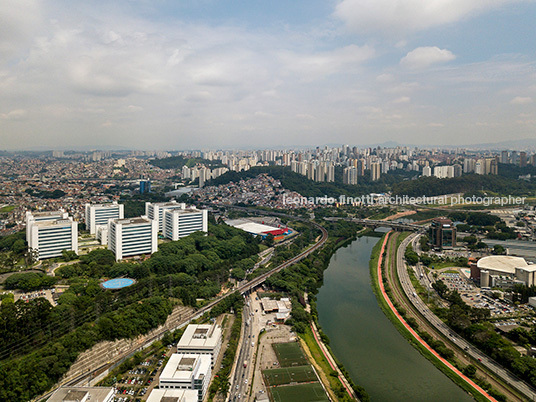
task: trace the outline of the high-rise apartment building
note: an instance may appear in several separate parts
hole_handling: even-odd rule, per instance
[[[370,164],[371,178],[372,181],[378,181],[381,175],[381,163],[377,162],[374,162]]]

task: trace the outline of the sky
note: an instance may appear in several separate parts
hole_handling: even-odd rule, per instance
[[[117,1],[1,0],[0,5],[0,149],[57,149],[91,147],[138,149],[220,149],[312,146],[337,143],[355,145],[395,141],[402,144],[465,145],[536,137],[536,0],[179,0],[121,0]]]

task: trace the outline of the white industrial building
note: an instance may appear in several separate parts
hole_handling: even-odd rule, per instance
[[[198,391],[191,389],[156,389],[156,388],[151,391],[146,401],[149,402],[198,402]]]
[[[114,399],[114,389],[111,387],[59,387],[48,400],[48,402],[112,402]]]
[[[145,214],[149,219],[158,221],[158,231],[161,232],[163,231],[163,213],[165,210],[182,209],[186,209],[186,203],[178,203],[174,200],[168,202],[158,203],[154,203],[146,202],[145,207]]]
[[[165,209],[164,212],[163,219],[164,223],[162,232],[165,237],[174,241],[198,231],[208,232],[208,210],[199,210],[195,208],[189,208],[187,209]]]
[[[107,226],[109,219],[124,219],[124,206],[115,202],[111,203],[101,204],[89,204],[89,203],[85,205],[85,211],[86,229],[92,234],[96,234],[98,226]]]
[[[198,397],[197,401],[202,402],[208,388],[211,378],[211,359],[209,355],[174,353],[170,358],[162,372],[159,379],[159,389],[192,389],[198,391]]]
[[[189,324],[177,345],[177,353],[192,353],[197,354],[210,355],[211,359],[211,366],[213,367],[221,349],[222,343],[222,330],[220,326],[215,324],[211,325],[203,324],[205,325]]]
[[[62,250],[74,251],[78,254],[78,224],[69,217],[64,218],[59,218],[52,220],[29,220],[27,228],[28,248],[36,251],[38,260],[62,256]]]
[[[503,287],[508,285],[512,285],[516,283],[522,283],[528,286],[536,285],[536,265],[528,264],[524,258],[511,256],[489,256],[481,258],[477,261],[476,268],[471,270],[471,278],[480,280],[481,287],[489,287],[498,286]]]
[[[151,220],[144,216],[140,217],[123,219],[115,219],[109,220],[108,227],[108,247],[115,255],[117,261],[127,257],[138,255],[149,255],[157,251],[158,247],[158,222]]]

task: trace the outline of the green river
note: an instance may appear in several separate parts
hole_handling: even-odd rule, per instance
[[[354,381],[365,388],[373,401],[431,401],[435,402],[470,401],[474,399],[456,385],[408,343],[386,317],[380,308],[372,289],[369,268],[369,262],[372,249],[379,239],[372,237],[362,237],[336,252],[324,274],[324,283],[318,294],[317,306],[321,327],[330,339],[332,349],[337,358],[342,362]]]

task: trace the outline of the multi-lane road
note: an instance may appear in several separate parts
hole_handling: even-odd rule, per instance
[[[415,297],[416,291],[410,280],[404,259],[404,253],[406,248],[410,242],[416,241],[418,234],[414,234],[407,237],[400,245],[397,251],[397,273],[404,292],[414,306],[433,326],[458,347],[493,374],[500,378],[506,383],[531,400],[536,400],[536,390],[529,385],[519,379],[503,367],[483,353],[456,333],[439,319],[419,297]]]

